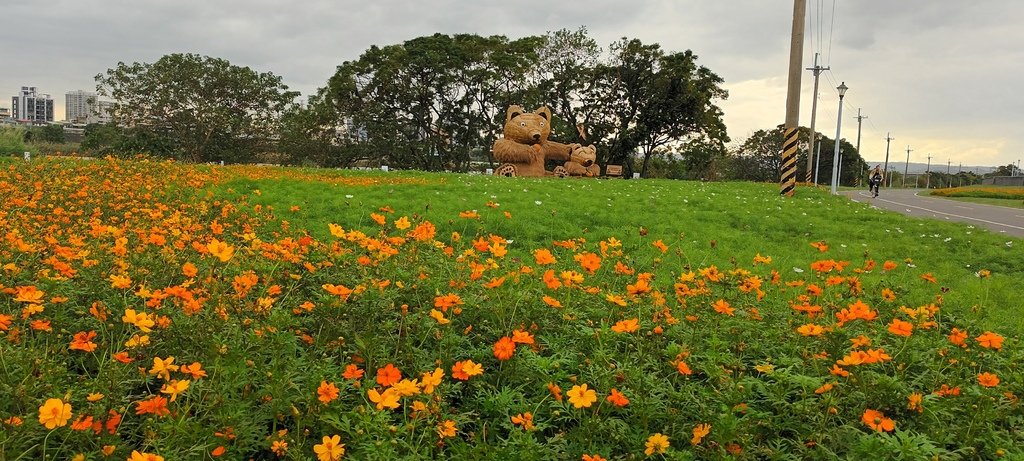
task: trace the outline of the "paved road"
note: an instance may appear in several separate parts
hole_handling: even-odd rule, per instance
[[[897,189],[887,190],[883,189],[879,197],[874,198],[865,190],[853,190],[841,192],[853,200],[868,203],[878,208],[899,212],[911,216],[964,222],[980,227],[985,227],[995,232],[1018,237],[1024,237],[1024,209],[1012,208],[963,202],[927,196],[925,191],[910,189]]]

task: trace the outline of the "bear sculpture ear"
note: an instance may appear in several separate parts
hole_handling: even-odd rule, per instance
[[[551,113],[550,109],[546,106],[542,106],[542,107],[536,110],[535,112],[538,116],[539,115],[549,121],[551,120]]]
[[[508,108],[507,113],[506,121],[511,120],[517,116],[521,115],[525,111],[522,107],[518,105],[513,105]]]

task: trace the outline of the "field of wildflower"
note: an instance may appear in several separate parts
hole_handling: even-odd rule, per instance
[[[142,159],[0,161],[0,459],[150,460],[529,459],[1018,459],[1024,455],[1024,426],[1020,300],[1024,242],[959,224],[912,220],[803,187],[795,198],[778,198],[776,185],[664,181],[524,179],[441,174],[199,166]]]
[[[930,192],[931,195],[947,197],[961,197],[984,198],[1012,200],[1020,201],[1024,199],[1024,187],[1000,186],[968,186],[964,187],[937,189]]]

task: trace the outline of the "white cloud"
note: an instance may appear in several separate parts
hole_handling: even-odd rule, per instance
[[[0,30],[0,97],[0,106],[9,106],[9,97],[25,84],[54,95],[61,119],[64,91],[95,88],[93,76],[121,62],[151,62],[168,53],[190,52],[224,58],[236,64],[281,75],[287,84],[307,96],[326,83],[337,65],[356,58],[371,45],[388,45],[432,33],[469,33],[518,37],[584,25],[602,47],[622,37],[636,38],[671,51],[693,50],[702,64],[723,77],[731,98],[721,103],[731,138],[738,142],[757,129],[774,127],[783,121],[792,2],[669,0],[592,0],[585,3],[521,0],[517,2],[446,0],[416,2],[404,0],[352,1],[310,0],[298,3],[267,0],[241,1],[140,0],[129,2],[109,0],[7,0],[4,5],[5,27]],[[924,162],[927,153],[972,163],[1007,164],[1021,157],[1024,134],[1020,129],[1024,93],[1016,88],[1024,69],[1024,33],[1010,18],[1024,17],[1024,3],[1013,0],[956,1],[952,0],[862,0],[854,2],[809,2],[804,67],[809,67],[815,50],[832,69],[822,77],[816,129],[834,137],[837,99],[834,87],[843,80],[850,88],[844,107],[843,138],[856,139],[856,108],[863,108],[862,151],[867,158],[884,158],[885,133],[890,131],[902,150],[909,143],[914,150],[911,161]],[[810,125],[811,72],[802,74],[801,125]]]

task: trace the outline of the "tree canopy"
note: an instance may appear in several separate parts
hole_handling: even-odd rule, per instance
[[[114,99],[111,111],[114,124],[125,129],[127,137],[152,140],[159,148],[152,153],[172,156],[192,162],[225,160],[238,161],[250,158],[253,152],[270,149],[277,136],[282,113],[294,103],[297,92],[289,91],[279,76],[229,64],[227,60],[191,54],[169,54],[152,63],[122,63],[96,76],[98,94]]]

